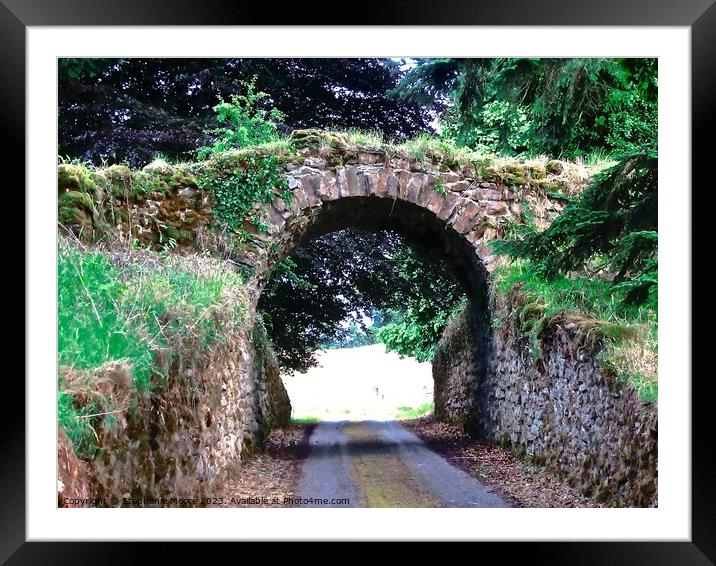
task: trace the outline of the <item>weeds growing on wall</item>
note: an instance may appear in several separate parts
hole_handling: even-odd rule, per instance
[[[214,198],[216,216],[224,222],[231,229],[244,234],[243,223],[248,221],[261,231],[267,231],[267,226],[256,213],[256,204],[271,204],[279,195],[287,205],[291,203],[291,195],[286,178],[282,175],[278,157],[271,155],[266,156],[258,154],[246,155],[243,165],[230,173],[210,168],[198,176],[198,182],[201,187],[212,191]]]
[[[201,347],[207,347],[241,325],[246,306],[242,299],[228,297],[242,288],[243,282],[238,274],[223,270],[215,265],[147,251],[113,252],[83,250],[63,240],[58,252],[58,362],[60,366],[58,408],[59,421],[79,454],[90,458],[93,453],[93,414],[101,413],[98,418],[127,408],[112,406],[111,399],[104,399],[94,391],[93,383],[110,367],[128,374],[134,392],[149,391],[163,380],[162,369],[170,365],[179,343],[190,339]],[[157,354],[163,351],[163,364],[157,364]]]
[[[523,303],[518,312],[519,324],[531,337],[533,352],[539,356],[539,335],[547,321],[562,311],[585,316],[579,322],[593,335],[605,338],[605,346],[600,355],[601,364],[618,380],[632,384],[643,398],[652,401],[656,399],[657,384],[658,224],[657,220],[658,196],[657,192],[658,162],[656,151],[645,150],[617,158],[614,164],[593,177],[584,191],[568,201],[567,206],[545,231],[539,232],[531,222],[508,231],[507,238],[492,244],[493,252],[511,257],[512,265],[498,272],[498,291],[507,292],[519,284]]]
[[[541,333],[549,322],[562,315],[577,325],[588,340],[600,340],[604,346],[599,355],[600,364],[617,382],[630,384],[645,401],[655,402],[657,398],[658,345],[657,341],[658,325],[656,304],[635,305],[624,302],[620,289],[607,280],[591,276],[571,276],[561,275],[548,279],[535,270],[529,261],[519,260],[497,268],[494,274],[497,292],[505,295],[518,286],[521,305],[513,311],[514,321],[529,338],[533,357],[541,357]]]
[[[197,180],[199,186],[213,191],[216,215],[230,228],[245,237],[246,232],[242,225],[247,220],[261,231],[267,231],[267,225],[255,214],[256,204],[271,204],[279,195],[289,205],[291,195],[286,179],[282,176],[278,152],[293,152],[290,143],[279,135],[277,123],[285,116],[274,108],[262,108],[261,101],[269,96],[264,92],[257,92],[255,87],[256,77],[249,81],[241,81],[245,94],[232,94],[228,101],[223,99],[213,108],[218,122],[226,126],[206,132],[214,136],[214,144],[200,148],[197,153],[200,159],[217,158],[215,165],[203,168]],[[232,151],[244,150],[261,146],[261,151],[248,152],[238,157],[234,167],[223,169],[220,165],[221,157]]]
[[[213,145],[199,148],[197,152],[199,159],[203,159],[232,150],[254,146],[269,142],[276,141],[279,137],[277,123],[286,116],[275,108],[266,109],[262,107],[261,102],[269,96],[266,92],[256,91],[256,76],[249,81],[239,81],[245,93],[230,95],[228,101],[219,96],[219,103],[213,107],[215,118],[223,127],[213,129],[206,132],[214,137]]]

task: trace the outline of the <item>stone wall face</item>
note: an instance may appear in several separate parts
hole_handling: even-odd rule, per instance
[[[114,505],[111,498],[159,498],[212,496],[219,493],[229,471],[258,447],[270,429],[287,424],[290,417],[290,404],[278,372],[275,357],[268,347],[258,355],[248,334],[243,330],[223,343],[217,345],[206,355],[201,354],[179,366],[169,367],[165,384],[154,389],[151,396],[139,394],[133,401],[131,410],[119,414],[117,424],[97,429],[102,455],[89,462],[77,461],[63,434],[58,447],[58,502],[59,506],[72,505],[64,499],[86,495],[105,498],[107,505]],[[121,506],[144,506],[136,501]],[[170,502],[161,506],[177,505]]]
[[[477,348],[474,316],[470,308],[464,308],[457,317],[448,324],[436,349],[432,367],[434,386],[435,417],[440,420],[462,425],[469,430],[472,425],[472,416],[476,414],[476,394],[481,375],[475,357],[475,352]]]
[[[481,438],[508,446],[514,451],[548,467],[585,493],[608,505],[648,507],[657,505],[657,407],[642,402],[630,387],[617,385],[601,371],[596,359],[600,346],[579,348],[575,345],[583,342],[574,324],[556,321],[548,325],[541,336],[542,352],[539,360],[533,359],[528,338],[507,317],[507,297],[492,297],[491,309],[501,322],[492,332],[487,371],[482,379],[469,355],[470,347],[469,317],[465,313],[446,329],[433,365],[436,385],[436,414],[441,418],[465,423]]]

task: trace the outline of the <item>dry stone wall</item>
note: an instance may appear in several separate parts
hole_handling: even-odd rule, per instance
[[[117,415],[117,423],[101,427],[97,432],[101,453],[96,459],[86,462],[77,460],[65,435],[61,432],[58,447],[58,505],[63,506],[86,506],[78,500],[89,496],[101,499],[100,506],[157,506],[156,499],[165,498],[161,506],[201,506],[201,501],[190,502],[192,498],[212,496],[220,492],[229,472],[259,447],[270,429],[286,425],[290,418],[291,407],[273,354],[266,344],[257,349],[246,331],[242,330],[231,338],[216,344],[209,353],[197,351],[196,357],[168,367],[165,383],[155,388],[151,394],[137,394],[130,401],[130,409]],[[117,367],[106,367],[105,372],[117,371]],[[171,498],[186,498],[184,504]]]
[[[438,345],[433,360],[432,369],[434,384],[435,417],[440,420],[460,424],[467,430],[474,430],[473,416],[477,414],[476,399],[477,388],[482,379],[484,358],[478,354],[478,339],[480,333],[472,307],[466,307],[448,324]]]
[[[631,387],[618,385],[600,369],[597,359],[600,344],[587,345],[578,324],[558,319],[549,323],[541,335],[541,357],[534,360],[529,339],[510,319],[509,297],[492,295],[491,314],[501,322],[492,330],[486,371],[480,371],[471,353],[478,347],[469,309],[465,311],[448,326],[439,345],[434,364],[436,414],[439,418],[463,424],[478,437],[505,445],[536,463],[545,465],[589,496],[612,506],[652,507],[657,505],[657,407],[642,402]]]

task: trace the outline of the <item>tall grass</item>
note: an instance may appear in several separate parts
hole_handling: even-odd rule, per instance
[[[416,407],[402,406],[397,408],[395,418],[397,420],[403,420],[419,418],[434,413],[434,401],[428,401]]]
[[[532,293],[541,298],[546,307],[546,314],[551,315],[560,311],[579,312],[601,319],[627,324],[656,322],[657,318],[656,304],[648,304],[641,306],[631,306],[624,303],[621,296],[611,282],[596,276],[577,275],[569,277],[564,275],[559,275],[552,279],[546,279],[533,269],[528,261],[516,260],[509,264],[499,266],[495,274],[498,292],[506,293],[516,284],[521,284],[521,291],[528,294]]]
[[[239,274],[221,269],[215,264],[149,252],[113,253],[95,250],[83,250],[63,240],[58,251],[58,363],[60,367],[58,407],[58,419],[77,451],[91,455],[93,417],[89,415],[113,409],[98,401],[91,391],[93,372],[112,362],[121,362],[131,375],[133,389],[137,392],[150,390],[161,378],[162,368],[168,366],[183,340],[192,338],[198,347],[206,347],[241,324],[246,306],[240,296],[244,284]],[[90,389],[80,400],[64,380],[78,372],[88,377],[80,381]],[[157,363],[156,353],[164,351],[162,367]]]

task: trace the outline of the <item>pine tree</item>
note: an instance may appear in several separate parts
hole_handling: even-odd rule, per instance
[[[656,294],[657,282],[657,248],[658,242],[657,193],[658,159],[655,151],[648,151],[621,157],[616,164],[597,175],[581,195],[571,202],[549,228],[542,232],[532,232],[518,239],[495,242],[495,252],[531,260],[538,272],[548,279],[562,273],[588,268],[607,271],[618,290],[623,292],[626,303],[641,304]]]

